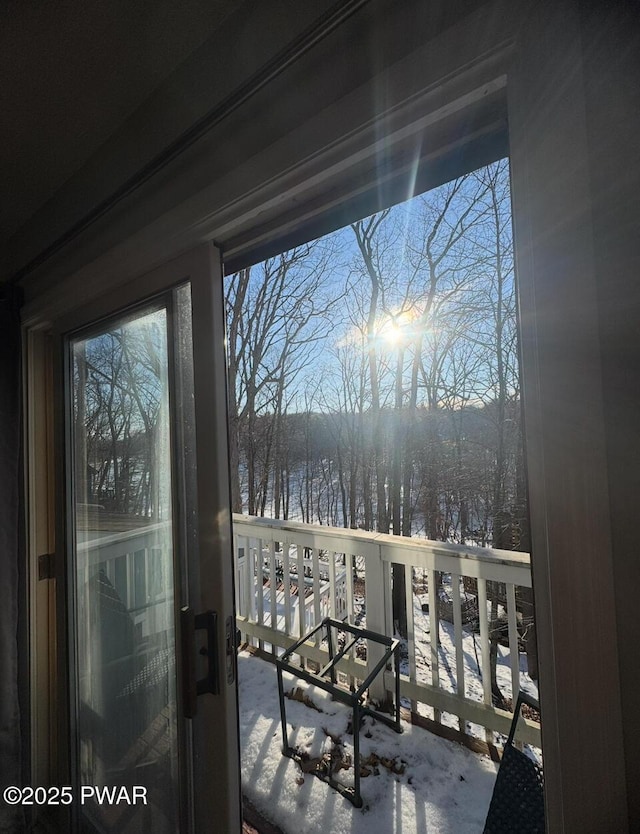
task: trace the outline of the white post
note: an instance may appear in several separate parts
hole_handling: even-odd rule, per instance
[[[376,555],[367,556],[365,563],[366,623],[369,630],[382,634],[386,634],[386,601],[391,595],[391,588],[385,579],[389,577],[389,571],[385,570],[380,546],[376,550]],[[382,672],[373,682],[369,690],[369,697],[380,704],[393,697],[391,693],[386,691],[384,687],[384,676]],[[384,654],[384,648],[379,644],[369,641],[367,648],[367,664],[370,672]],[[386,636],[393,637],[392,633]]]

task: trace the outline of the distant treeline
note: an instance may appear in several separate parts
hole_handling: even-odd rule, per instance
[[[406,410],[383,409],[379,416],[381,427],[377,432],[372,414],[318,413],[266,414],[256,417],[251,437],[241,434],[239,481],[244,510],[250,514],[370,530],[380,529],[374,458],[382,462],[386,500],[382,515],[391,519],[392,513],[389,475],[395,460],[394,444],[401,435],[402,468],[409,472],[410,491],[401,495],[401,520],[410,523],[410,533],[433,539],[491,544],[501,531],[494,529],[493,487],[496,475],[496,442],[498,410],[495,403],[457,409],[417,407],[413,416]],[[508,403],[508,431],[505,439],[503,483],[506,500],[500,509],[516,517],[523,512],[524,492],[519,412],[519,400]],[[251,495],[253,503],[249,505],[247,460],[252,455],[254,486]],[[389,532],[403,533],[390,525]],[[372,448],[376,435],[379,447]],[[508,546],[502,539],[497,545]]]

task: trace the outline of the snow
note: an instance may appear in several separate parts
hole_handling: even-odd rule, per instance
[[[281,754],[282,742],[275,666],[241,651],[238,657],[243,792],[260,813],[288,834],[337,834],[343,832],[354,834],[462,834],[482,831],[498,766],[488,758],[404,722],[402,735],[367,716],[360,733],[362,759],[371,762],[371,774],[360,781],[364,808],[358,809],[329,785],[309,773],[303,773],[299,764]],[[352,736],[346,732],[352,714],[349,708],[331,700],[328,694],[285,675],[285,692],[300,687],[313,707],[294,699],[286,701],[290,744],[312,757],[330,753],[337,743],[344,762],[353,762]],[[333,777],[347,785],[352,784],[353,767],[336,772]]]

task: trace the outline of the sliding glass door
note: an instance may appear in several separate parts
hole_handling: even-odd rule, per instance
[[[69,340],[71,399],[71,501],[75,643],[77,769],[81,785],[125,789],[132,794],[134,785],[144,789],[145,803],[102,804],[94,795],[87,795],[82,811],[102,829],[123,831],[137,816],[159,834],[176,830],[179,818],[179,763],[176,706],[174,532],[174,475],[172,471],[167,308],[162,307],[115,318],[90,335],[80,334]]]
[[[73,828],[102,832],[169,832],[199,830],[214,814],[227,831],[240,826],[235,669],[232,589],[224,372],[224,322],[220,268],[214,251],[204,247],[58,323],[64,368],[64,512],[67,568],[70,776],[74,785]]]

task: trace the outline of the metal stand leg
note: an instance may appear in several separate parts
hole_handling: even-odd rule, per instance
[[[283,676],[282,670],[278,665],[277,669],[278,687],[280,709],[281,725],[283,744],[282,750],[283,754],[288,755],[289,753],[288,737],[287,733],[286,716],[284,699]]]
[[[396,719],[396,730],[399,734],[401,731],[400,699],[400,672],[399,649],[399,645],[394,652],[395,687],[395,697]]]
[[[354,806],[358,808],[362,807],[362,801],[360,793],[360,781],[361,777],[360,758],[360,712],[359,703],[356,701],[353,706],[353,727],[354,759],[353,765],[354,767]]]
[[[333,665],[334,655],[333,640],[333,636],[330,623],[327,623],[327,634],[329,657],[331,663],[330,670],[330,675],[332,683],[335,685],[336,681],[336,677],[335,666]]]

